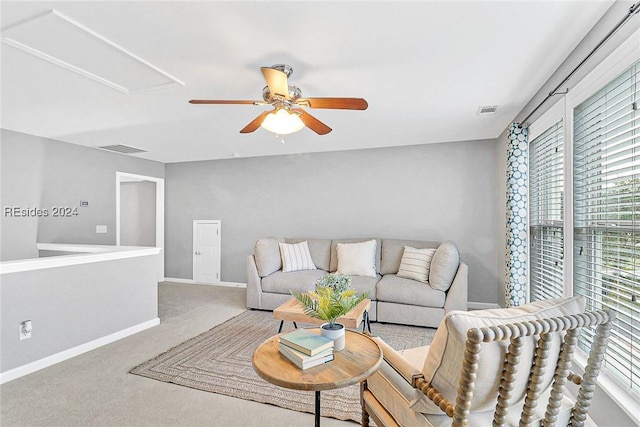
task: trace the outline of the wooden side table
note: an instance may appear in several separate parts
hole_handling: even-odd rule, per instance
[[[320,324],[325,323],[325,321],[308,316],[304,313],[304,309],[301,303],[296,298],[292,298],[274,309],[273,314],[274,319],[281,320],[278,333],[282,332],[284,321],[291,321],[297,327],[296,322],[316,324]],[[364,333],[366,328],[371,334],[371,328],[368,314],[371,306],[371,299],[365,299],[345,315],[337,319],[337,322],[344,324],[346,328],[356,329],[363,323],[362,333]]]
[[[335,357],[333,361],[304,370],[300,369],[279,353],[278,347],[280,334],[270,338],[261,344],[254,353],[252,360],[254,369],[264,380],[281,387],[298,390],[315,391],[315,426],[320,427],[320,391],[344,387],[358,383],[365,380],[377,370],[382,360],[382,351],[378,344],[369,337],[354,331],[346,330],[346,345],[343,351],[335,352]],[[320,333],[319,329],[309,329],[315,333]]]

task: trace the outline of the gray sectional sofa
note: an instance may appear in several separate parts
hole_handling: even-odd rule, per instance
[[[397,276],[405,246],[421,249],[441,247],[441,243],[435,242],[376,238],[375,265],[376,277],[364,276],[352,276],[352,285],[359,292],[369,292],[369,297],[372,301],[370,320],[375,321],[431,327],[436,327],[447,312],[454,310],[467,310],[468,278],[468,266],[460,261],[455,246],[452,242],[443,243],[441,249],[437,249],[432,262],[430,276],[453,277],[447,290],[436,289],[429,284]],[[291,292],[304,292],[314,289],[316,280],[331,272],[336,272],[338,265],[337,244],[342,243],[354,243],[367,241],[375,238],[343,239],[317,239],[272,237],[257,240],[254,246],[254,254],[247,256],[247,308],[272,310],[291,298]],[[307,241],[310,255],[317,269],[283,272],[279,243],[298,243]],[[443,252],[445,245],[450,253],[453,247],[456,256],[438,256],[438,251]]]

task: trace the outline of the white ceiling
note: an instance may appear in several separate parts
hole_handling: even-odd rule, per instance
[[[2,128],[87,146],[123,144],[149,151],[132,155],[167,163],[198,160],[314,152],[493,138],[501,133],[611,5],[614,1],[476,1],[381,1],[327,2],[220,1],[56,2],[1,2],[3,38],[8,27],[48,10],[56,10],[185,84],[139,93],[126,94],[6,44],[1,44]],[[267,107],[244,105],[189,105],[188,99],[260,99],[264,81],[259,68],[279,63],[291,64],[295,68],[290,80],[308,97],[363,97],[370,103],[367,111],[307,110],[334,129],[329,135],[319,136],[307,129],[285,137],[284,145],[262,128],[249,135],[238,131]],[[52,35],[44,38],[60,52],[77,53],[90,62],[91,54]],[[497,114],[482,116],[476,114],[480,105],[498,105]]]

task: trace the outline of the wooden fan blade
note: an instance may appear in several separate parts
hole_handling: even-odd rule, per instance
[[[269,111],[264,111],[257,117],[247,125],[241,130],[240,129],[240,133],[249,133],[253,132],[258,129],[264,120],[265,118],[269,113]]]
[[[260,104],[260,101],[240,100],[190,100],[189,103],[194,104],[233,104],[252,105],[256,105]]]
[[[289,98],[288,81],[287,76],[284,72],[268,67],[262,67],[261,69],[270,91],[272,95],[276,95],[281,96],[287,99]]]
[[[301,105],[306,105],[311,108],[328,109],[338,109],[361,110],[366,110],[368,106],[367,101],[361,98],[305,98],[295,101]]]
[[[320,135],[324,135],[332,131],[332,129],[305,111],[301,109],[295,109],[294,112],[299,114],[300,118],[305,125],[313,131]]]

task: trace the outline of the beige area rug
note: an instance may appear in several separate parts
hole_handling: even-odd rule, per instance
[[[268,383],[256,374],[252,366],[252,355],[257,346],[278,332],[279,321],[273,320],[271,312],[249,310],[187,341],[132,369],[130,373],[162,381],[248,400],[271,404],[297,411],[314,413],[314,393],[285,389]],[[344,388],[322,392],[321,406],[321,416],[360,422],[361,412],[359,398],[359,384]],[[379,336],[396,349],[410,348],[430,344],[436,329],[386,324],[372,323],[373,335]],[[285,323],[285,328],[292,328],[292,323]]]

